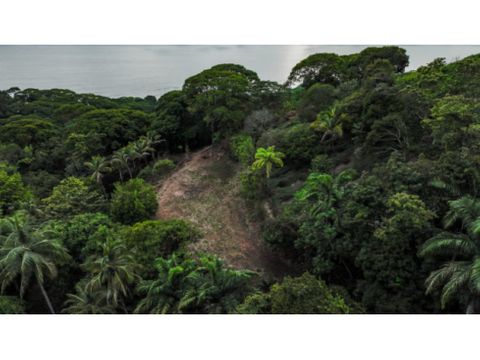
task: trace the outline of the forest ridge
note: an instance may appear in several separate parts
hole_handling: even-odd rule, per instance
[[[182,88],[160,96],[110,98],[60,89],[44,90],[11,88],[0,93],[0,313],[149,314],[178,313],[480,313],[480,171],[480,54],[447,64],[442,57],[413,71],[405,72],[409,59],[404,49],[395,46],[369,47],[357,54],[345,55],[322,53],[309,56],[294,66],[285,84],[261,80],[255,72],[237,64],[219,64],[186,79]],[[157,190],[191,160],[193,154],[210,157],[212,183],[229,178],[221,166],[233,161],[234,180],[221,185],[230,195],[227,209],[241,208],[258,230],[260,241],[285,267],[285,271],[268,273],[256,268],[237,268],[219,254],[195,250],[205,235],[199,226],[185,218],[161,218]],[[195,175],[190,174],[188,191],[195,191]],[[181,213],[192,213],[195,209],[186,201]]]

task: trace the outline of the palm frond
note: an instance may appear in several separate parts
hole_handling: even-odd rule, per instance
[[[478,250],[476,245],[468,236],[459,234],[458,235],[447,233],[442,233],[426,241],[422,246],[418,254],[420,257],[442,255],[463,255],[470,256],[475,254]]]

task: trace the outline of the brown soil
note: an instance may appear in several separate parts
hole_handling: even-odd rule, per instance
[[[239,194],[239,164],[234,162],[222,151],[212,152],[210,148],[206,148],[193,154],[169,177],[157,186],[159,208],[155,217],[165,219],[178,218],[190,221],[199,228],[203,236],[201,240],[191,245],[190,249],[197,253],[213,253],[223,259],[228,265],[238,269],[248,269],[262,273],[267,276],[277,278],[285,274],[288,270],[288,266],[267,248],[260,237],[260,225],[249,218],[249,212],[244,201]]]

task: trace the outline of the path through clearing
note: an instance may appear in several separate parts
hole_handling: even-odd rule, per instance
[[[184,163],[170,176],[157,186],[157,195],[159,206],[156,217],[164,219],[174,218],[185,219],[197,225],[204,237],[198,242],[191,245],[191,250],[216,254],[232,267],[240,269],[248,269],[260,272],[271,277],[280,277],[286,273],[288,266],[267,248],[260,237],[260,229],[258,224],[250,220],[244,200],[239,196],[239,164],[234,162],[223,152],[214,151],[213,155],[208,147],[191,155],[190,159]]]

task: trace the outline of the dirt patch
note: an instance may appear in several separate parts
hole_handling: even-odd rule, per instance
[[[262,241],[260,237],[260,228],[257,223],[249,219],[249,213],[244,201],[239,195],[239,165],[231,160],[228,155],[221,151],[212,152],[209,147],[193,154],[169,177],[157,186],[159,208],[156,216],[163,219],[174,218],[185,219],[197,225],[204,237],[198,242],[191,245],[191,250],[198,253],[206,252],[215,254],[221,258],[229,265],[235,268],[253,270],[278,279],[288,271],[286,263],[270,251]]]

